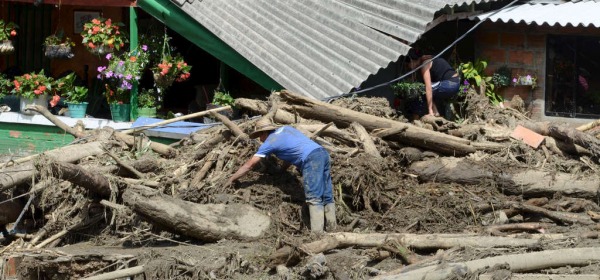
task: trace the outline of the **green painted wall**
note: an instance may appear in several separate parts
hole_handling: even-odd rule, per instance
[[[42,152],[64,146],[70,143],[74,140],[73,136],[54,126],[28,125],[9,123],[0,123],[0,155],[21,154],[33,154]]]

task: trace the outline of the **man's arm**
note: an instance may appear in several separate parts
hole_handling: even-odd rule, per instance
[[[252,169],[254,165],[256,165],[262,158],[255,155],[243,164],[231,177],[227,180],[226,185],[230,185],[236,180],[237,180],[242,177]]]
[[[429,115],[435,115],[435,111],[434,109],[432,87],[431,75],[430,70],[432,66],[432,62],[430,61],[426,61],[424,66],[421,69],[424,84],[425,84],[426,97],[428,112]]]

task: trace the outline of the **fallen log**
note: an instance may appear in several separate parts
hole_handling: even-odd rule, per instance
[[[543,122],[534,123],[532,122],[528,122],[521,124],[525,127],[545,136],[550,136],[554,138],[558,139],[567,143],[571,143],[576,144],[590,151],[596,158],[600,156],[600,140],[593,135],[580,131],[576,129],[565,126],[561,126],[553,123]]]
[[[377,149],[377,148],[370,136],[363,126],[356,122],[354,122],[349,125],[353,128],[356,133],[366,153],[373,156],[373,157],[381,159],[382,157]]]
[[[426,279],[433,280],[449,279],[452,276],[462,278],[478,270],[488,267],[492,267],[499,264],[507,264],[511,272],[517,272],[538,271],[542,269],[548,268],[570,266],[584,266],[594,262],[600,261],[600,250],[593,248],[573,248],[518,254],[507,255],[499,256],[459,263],[444,263],[441,265],[430,266],[402,273],[386,274],[371,279],[378,280]]]
[[[43,155],[44,156],[58,162],[66,162],[70,163],[75,162],[85,157],[98,155],[104,153],[100,142],[91,142],[91,143],[71,145],[48,151],[41,154],[34,158],[38,158]],[[30,161],[20,165],[13,166],[6,168],[0,169],[0,192],[11,188],[15,186],[26,182],[38,174],[38,172],[31,161]]]
[[[359,144],[359,141],[356,139],[349,133],[343,130],[341,130],[334,126],[330,126],[319,132],[319,136],[332,138],[348,146],[353,147]],[[314,133],[315,133],[324,127],[322,125],[308,124],[299,124],[295,127]]]
[[[72,128],[63,123],[63,122],[49,112],[45,107],[38,105],[29,105],[28,108],[38,112],[41,114],[58,127],[64,130],[68,133],[78,138],[80,138],[86,135],[85,133]],[[166,157],[171,158],[176,155],[176,151],[170,146],[152,141],[150,144],[150,148],[154,151]],[[134,146],[135,142],[135,138],[133,136],[125,134],[124,133],[115,131],[114,136],[118,139],[124,142],[130,146]]]
[[[74,164],[53,161],[48,164],[46,163],[41,163],[36,166],[39,172],[47,166],[49,167],[53,177],[68,181],[74,184],[89,190],[104,197],[109,197],[111,194],[111,189],[109,180],[102,175],[93,171],[89,171]]]
[[[338,248],[353,246],[366,247],[380,247],[392,241],[414,250],[422,250],[427,251],[441,249],[447,249],[455,247],[477,247],[481,248],[504,247],[533,247],[539,244],[539,240],[485,236],[480,236],[472,234],[426,234],[422,235],[414,234],[385,234],[381,233],[363,234],[342,232],[329,234],[317,241],[301,245],[298,251],[310,254],[315,254]],[[289,247],[284,247],[279,249],[270,256],[271,265],[276,265],[284,263],[298,259],[294,254],[299,252]]]
[[[339,127],[349,127],[352,122],[356,122],[360,124],[368,131],[372,131],[376,129],[399,129],[399,133],[388,136],[391,140],[398,141],[407,145],[413,145],[446,154],[451,155],[465,155],[476,151],[474,147],[470,145],[470,141],[453,136],[419,127],[406,123],[355,111],[297,95],[283,89],[280,94],[284,100],[288,102],[295,112],[297,112],[303,117],[311,119],[319,120],[325,123],[333,122]]]
[[[129,276],[133,276],[144,273],[145,269],[143,265],[139,266],[137,266],[129,268],[122,269],[106,273],[94,276],[82,278],[81,280],[109,280],[116,279],[125,278]]]
[[[136,213],[159,226],[168,229],[169,231],[201,240],[213,242],[222,239],[238,239],[245,240],[259,238],[268,232],[271,222],[270,218],[252,206],[244,204],[198,204],[181,200],[168,196],[149,188],[141,186],[131,186],[123,193],[123,202]]]
[[[426,181],[432,181],[444,183],[452,183],[476,185],[485,182],[494,181],[497,185],[504,193],[516,195],[523,195],[526,197],[552,197],[555,193],[560,193],[566,196],[589,199],[596,199],[600,184],[599,178],[579,178],[567,173],[551,173],[533,170],[526,170],[521,172],[496,174],[491,170],[485,168],[468,159],[448,157],[415,162],[408,168],[407,172],[418,175],[419,180]]]

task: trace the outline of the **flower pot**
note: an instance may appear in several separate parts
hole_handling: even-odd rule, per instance
[[[174,77],[172,77],[160,75],[160,73],[153,73],[153,77],[156,85],[161,88],[163,88],[170,87],[174,81]]]
[[[118,122],[128,122],[130,119],[130,112],[131,108],[130,104],[120,104],[112,103],[111,105],[110,103],[110,108],[112,119],[113,121]]]
[[[67,102],[67,104],[69,112],[71,118],[84,118],[87,110],[88,102],[77,103],[73,103]]]
[[[108,53],[112,53],[114,50],[114,48],[108,46],[102,45],[92,49],[90,48],[87,49],[93,54],[98,55],[103,55]]]
[[[156,117],[156,107],[152,107],[148,108],[138,108],[138,116],[141,117],[149,117],[153,118]]]
[[[14,48],[13,43],[11,40],[5,40],[1,42],[0,43],[0,54],[9,54],[13,52],[14,52]]]
[[[48,104],[48,96],[45,94],[32,99],[24,98],[25,97],[20,97],[20,112],[23,114],[28,115],[32,115],[39,114],[38,112],[31,110],[25,109],[30,105],[39,105],[46,108]]]
[[[58,45],[49,45],[45,47],[45,56],[51,59],[69,59],[73,57],[74,55],[72,52],[71,46],[62,44]]]

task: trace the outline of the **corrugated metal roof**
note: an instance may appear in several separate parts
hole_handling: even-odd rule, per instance
[[[499,22],[510,23],[508,22],[531,24],[555,26],[553,25],[567,26],[600,27],[600,4],[596,1],[574,1],[562,3],[531,3],[510,7],[493,15],[488,19],[494,22]],[[492,13],[488,13],[477,16],[479,20]]]
[[[369,77],[407,53],[410,44],[414,42],[426,31],[436,12],[446,7],[459,6],[491,1],[394,0],[202,0],[171,0],[188,14],[285,88],[303,95],[321,99],[346,93],[358,86]]]

